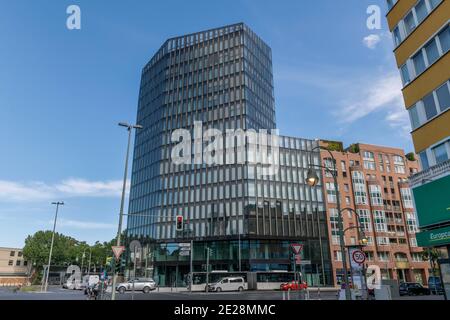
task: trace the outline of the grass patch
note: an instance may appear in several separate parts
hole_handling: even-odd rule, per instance
[[[23,292],[36,292],[41,290],[41,286],[35,285],[31,285],[33,286],[26,286],[21,288],[20,291]]]

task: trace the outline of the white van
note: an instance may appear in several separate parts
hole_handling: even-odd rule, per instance
[[[213,284],[209,285],[209,291],[219,292],[226,291],[242,291],[247,289],[247,285],[242,277],[227,277]]]

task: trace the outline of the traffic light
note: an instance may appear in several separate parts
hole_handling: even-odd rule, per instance
[[[176,230],[179,231],[183,231],[183,216],[181,215],[177,215],[176,218]]]

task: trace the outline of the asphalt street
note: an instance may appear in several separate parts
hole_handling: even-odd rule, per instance
[[[194,293],[184,292],[160,292],[154,291],[145,295],[141,292],[137,292],[133,295],[130,291],[124,294],[116,294],[117,300],[209,300],[245,300],[249,301],[262,300],[283,300],[283,293],[279,291],[257,291],[212,293],[198,292]],[[0,300],[86,300],[87,298],[82,291],[68,290],[60,287],[50,286],[48,293],[34,292],[20,292],[14,293],[11,288],[0,288]],[[320,298],[316,292],[310,292],[310,299],[315,300],[337,300],[336,292],[321,292]],[[430,295],[432,296],[400,297],[400,300],[443,300],[443,296],[438,296]],[[301,300],[298,292],[290,292],[290,300]]]

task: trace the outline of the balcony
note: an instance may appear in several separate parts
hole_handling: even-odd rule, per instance
[[[449,173],[450,171],[450,160],[448,160],[444,162],[431,167],[429,169],[425,170],[413,175],[409,178],[409,183],[411,187],[414,187],[419,186],[425,183],[445,175]]]

